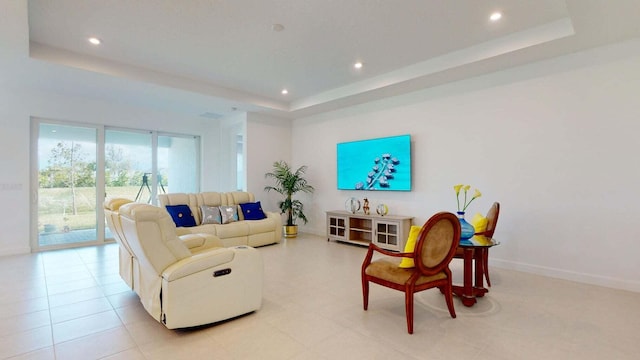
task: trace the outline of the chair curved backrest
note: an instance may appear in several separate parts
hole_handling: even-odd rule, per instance
[[[414,254],[414,262],[418,270],[424,275],[429,276],[443,271],[448,265],[455,254],[460,236],[460,231],[459,220],[454,214],[446,212],[441,212],[431,217],[423,226],[419,234]]]
[[[482,234],[489,238],[493,238],[493,234],[494,234],[498,219],[500,210],[500,204],[495,201],[487,213],[486,217],[488,221],[486,231]]]

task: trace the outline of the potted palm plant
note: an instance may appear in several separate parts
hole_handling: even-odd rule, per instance
[[[273,190],[285,196],[284,200],[278,203],[282,214],[287,214],[287,220],[283,227],[283,231],[286,237],[297,237],[297,228],[296,221],[299,217],[306,224],[308,221],[303,211],[303,203],[299,200],[295,200],[291,197],[298,192],[312,193],[314,189],[303,176],[308,166],[302,166],[294,171],[285,161],[278,161],[273,163],[273,171],[265,174],[265,178],[272,178],[275,182],[275,186],[265,186],[264,190],[268,192]]]

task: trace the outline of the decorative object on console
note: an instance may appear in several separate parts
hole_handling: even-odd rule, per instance
[[[411,143],[410,134],[381,138],[346,142],[337,144],[337,181],[339,190],[386,190],[411,191]],[[371,159],[373,163],[363,162],[362,159]]]
[[[196,226],[196,222],[191,210],[188,205],[184,204],[185,205],[167,205],[166,207],[167,211],[170,215],[177,227],[191,227]]]
[[[363,201],[364,202],[363,207],[363,211],[366,215],[370,215],[370,213],[369,202],[367,198],[364,198]]]
[[[354,197],[351,197],[346,200],[345,205],[345,210],[354,214],[361,209],[361,204],[359,200]]]
[[[264,178],[273,178],[276,184],[273,186],[265,186],[264,190],[267,192],[273,190],[286,197],[284,200],[278,203],[282,214],[287,213],[287,220],[283,228],[284,236],[293,238],[297,236],[297,228],[296,221],[299,217],[306,224],[308,221],[303,211],[303,203],[299,200],[295,200],[291,197],[298,192],[312,193],[314,189],[303,176],[308,166],[301,166],[295,171],[284,161],[278,161],[273,163],[273,168],[272,172],[266,173]]]
[[[379,204],[376,208],[376,213],[381,216],[384,216],[388,214],[388,206],[385,204]]]
[[[465,220],[465,211],[472,201],[478,198],[482,195],[480,191],[476,189],[471,199],[467,200],[468,191],[471,186],[469,185],[458,184],[454,186],[454,191],[456,192],[457,210],[458,219],[459,219],[461,227],[461,236],[460,241],[467,241],[472,238],[475,232],[474,227]],[[461,208],[459,199],[461,191],[464,191],[464,197]]]

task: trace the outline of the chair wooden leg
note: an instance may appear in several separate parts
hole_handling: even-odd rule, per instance
[[[454,306],[453,302],[452,285],[450,282],[445,288],[444,286],[444,293],[447,306],[449,311],[452,318],[456,318],[456,315]]]
[[[369,286],[369,281],[363,277],[362,280],[363,301],[363,307],[365,311],[368,309]]]
[[[483,255],[483,260],[482,258],[484,271],[485,278],[489,287],[491,287],[491,283],[488,270],[488,251],[485,251]]]
[[[407,326],[408,332],[409,334],[413,334],[413,317],[414,315],[413,292],[409,291],[405,291],[405,302],[406,310]]]

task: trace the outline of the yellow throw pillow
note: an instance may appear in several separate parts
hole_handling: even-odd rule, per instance
[[[476,213],[472,219],[471,224],[474,228],[476,233],[481,233],[487,230],[488,223],[488,219],[480,214],[481,213]],[[487,245],[489,241],[486,236],[482,235],[474,235],[471,241],[476,244],[481,245]]]
[[[420,232],[421,228],[420,226],[411,226],[409,235],[403,253],[412,253],[414,252],[418,236]],[[409,258],[403,257],[401,262],[399,266],[401,268],[410,268],[415,267],[413,258]]]

